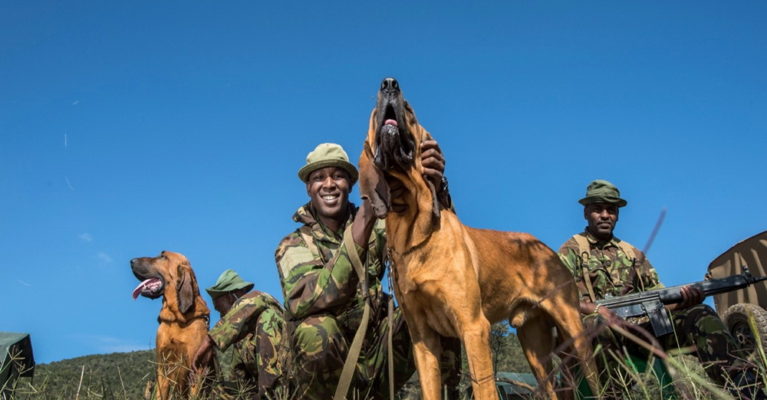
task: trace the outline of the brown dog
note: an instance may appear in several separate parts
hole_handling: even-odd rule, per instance
[[[557,327],[559,341],[572,344],[573,352],[589,378],[592,388],[596,388],[596,370],[591,359],[591,346],[584,334],[578,308],[577,288],[570,273],[551,249],[529,234],[474,229],[464,226],[451,210],[440,210],[434,186],[423,177],[419,143],[432,137],[417,121],[413,110],[404,99],[396,80],[387,77],[379,90],[377,106],[371,114],[368,135],[360,161],[360,188],[362,195],[370,200],[378,218],[385,217],[395,294],[402,307],[411,336],[424,399],[439,399],[441,383],[438,361],[441,351],[440,336],[460,338],[467,352],[474,394],[476,399],[497,399],[489,341],[491,323],[506,319],[516,328],[530,366],[539,382],[550,398],[558,397],[548,376],[552,368],[550,359],[555,345],[551,327]]]
[[[163,296],[163,303],[158,319],[159,325],[156,338],[157,388],[161,400],[169,400],[171,391],[182,398],[197,395],[202,385],[192,375],[192,359],[208,332],[209,326],[209,310],[204,300],[200,295],[196,278],[188,260],[184,255],[164,250],[158,257],[149,257],[135,258],[130,261],[132,271],[141,282],[133,292],[134,299],[140,295],[153,299]]]

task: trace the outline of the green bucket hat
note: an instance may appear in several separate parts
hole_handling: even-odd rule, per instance
[[[245,281],[232,269],[226,269],[219,277],[214,285],[206,289],[207,293],[214,299],[227,293],[244,288],[246,291],[250,291],[254,287],[253,283]]]
[[[323,168],[332,166],[342,168],[349,173],[352,185],[357,181],[358,175],[357,169],[349,161],[347,154],[340,145],[332,143],[322,143],[316,147],[313,151],[308,154],[306,159],[307,163],[299,170],[298,175],[303,182],[307,182],[310,174],[314,171]]]
[[[605,180],[598,179],[593,181],[588,185],[585,197],[579,200],[579,204],[586,205],[597,203],[601,203],[614,204],[620,207],[627,205],[627,200],[620,198],[620,192],[617,187],[610,182]]]

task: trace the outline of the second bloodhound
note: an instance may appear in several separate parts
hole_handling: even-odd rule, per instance
[[[192,362],[193,357],[207,335],[209,327],[209,309],[200,294],[196,278],[188,260],[184,255],[164,250],[159,256],[135,258],[130,261],[132,272],[141,282],[133,291],[133,299],[141,295],[152,299],[163,297],[163,303],[158,319],[159,324],[156,337],[157,389],[161,400],[171,399],[171,392],[177,395],[172,398],[184,398],[197,396],[202,386],[202,377],[193,376]]]
[[[467,228],[451,210],[440,209],[435,188],[422,174],[420,143],[432,137],[417,121],[413,110],[404,99],[396,79],[388,78],[381,83],[376,106],[371,115],[368,134],[360,160],[360,188],[362,196],[370,200],[377,216],[385,218],[395,294],[403,310],[413,342],[413,348],[424,399],[440,399],[441,381],[438,359],[442,350],[440,336],[460,338],[467,353],[474,395],[478,399],[497,399],[490,347],[490,324],[506,318],[515,327],[532,371],[549,398],[558,398],[548,373],[552,370],[551,353],[556,349],[551,327],[557,327],[560,342],[569,343],[593,389],[597,389],[596,370],[591,358],[592,350],[579,316],[577,291],[573,278],[553,250],[529,234]]]

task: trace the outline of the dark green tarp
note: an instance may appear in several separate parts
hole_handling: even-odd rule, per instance
[[[518,399],[531,397],[538,384],[536,379],[533,374],[529,373],[498,372],[496,375],[496,384],[502,396],[501,399]]]
[[[533,374],[529,373],[497,372],[496,375],[496,386],[500,400],[525,400],[532,399],[537,386],[537,381]],[[471,385],[469,386],[464,398],[469,399],[473,398]]]
[[[31,340],[29,334],[23,333],[18,333],[0,332],[0,392],[8,394],[13,388],[15,381],[19,376],[24,377],[33,377],[35,364],[32,349]]]

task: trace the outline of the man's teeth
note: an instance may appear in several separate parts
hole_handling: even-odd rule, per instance
[[[325,200],[333,200],[337,198],[339,196],[335,195],[326,195],[321,197]]]

